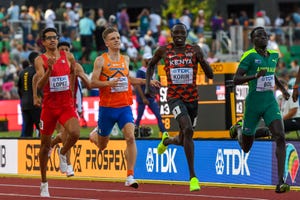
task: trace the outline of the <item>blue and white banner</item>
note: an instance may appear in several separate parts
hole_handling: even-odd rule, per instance
[[[255,141],[250,152],[246,154],[241,150],[236,140],[231,141],[225,140],[195,140],[195,171],[197,176],[201,182],[237,183],[240,184],[244,183],[251,184],[272,184],[272,141]],[[184,147],[172,145],[161,155],[157,155],[157,146],[160,141],[154,140],[137,140],[138,156],[135,171],[135,177],[141,179],[161,180],[180,181],[189,181],[189,174],[188,167],[183,148]]]

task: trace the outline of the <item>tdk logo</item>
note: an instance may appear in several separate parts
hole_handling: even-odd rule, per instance
[[[247,163],[249,155],[249,153],[245,154],[242,150],[238,149],[218,149],[216,157],[216,161],[215,165],[216,169],[216,173],[219,175],[223,175],[225,171],[226,175],[245,175],[250,176],[250,173],[249,168]]]
[[[177,149],[172,149],[170,148],[166,150],[163,154],[159,155],[158,156],[157,149],[155,148],[148,148],[146,160],[146,166],[147,172],[156,172],[169,173],[173,173],[171,172],[177,173],[177,169],[174,160],[176,155]]]

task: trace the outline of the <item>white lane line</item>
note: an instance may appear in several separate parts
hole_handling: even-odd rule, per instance
[[[0,193],[0,196],[8,196],[21,197],[25,197],[36,198],[40,199],[42,197],[39,195],[31,195],[23,194],[7,193]],[[53,199],[61,199],[76,200],[100,200],[98,199],[82,198],[67,197],[63,196],[62,196],[49,196]]]
[[[94,188],[68,187],[55,187],[49,186],[49,189],[53,188],[54,189],[64,190],[89,191],[105,192],[120,193],[128,193],[139,194],[158,195],[165,195],[183,197],[204,197],[214,199],[228,199],[247,200],[271,200],[269,199],[251,197],[230,196],[214,195],[195,194],[187,193],[178,193],[158,192],[151,192],[135,190],[125,190],[105,189]],[[11,187],[20,187],[29,188],[27,187],[35,188],[39,188],[39,186],[33,185],[26,185],[6,184],[0,184],[0,186]],[[53,196],[52,198],[57,198],[55,197]],[[79,199],[77,198],[72,198],[75,199]],[[57,197],[58,198],[60,198],[61,197]],[[93,199],[88,199],[91,200]]]

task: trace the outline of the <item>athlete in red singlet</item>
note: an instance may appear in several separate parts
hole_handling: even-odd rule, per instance
[[[73,95],[74,101],[74,106],[76,110],[76,113],[78,113],[78,119],[80,119],[79,112],[81,105],[82,101],[78,106],[78,99],[80,99],[79,95],[83,95],[77,90],[81,90],[79,88],[79,81],[82,81],[85,86],[89,89],[90,89],[90,82],[82,67],[79,63],[76,63],[75,68],[75,77],[76,75],[74,91]],[[56,137],[52,140],[51,145],[51,149],[48,154],[48,156],[50,156],[55,145],[62,142],[64,145],[67,139],[67,133],[64,128],[60,123],[57,123],[56,128],[57,133]],[[70,150],[69,150],[66,155],[67,161],[68,166],[67,167],[66,176],[69,177],[74,176],[74,172],[73,167],[70,160]],[[70,43],[66,42],[59,42],[58,45],[58,50],[61,51],[70,52],[70,47],[71,49]]]
[[[179,135],[173,138],[169,137],[167,132],[163,133],[162,139],[157,148],[158,154],[162,154],[167,148],[167,146],[171,144],[183,146],[189,167],[190,179],[190,191],[195,191],[200,190],[199,181],[196,176],[194,169],[194,155],[193,128],[196,124],[196,121],[198,109],[198,96],[196,82],[196,76],[199,62],[205,74],[209,79],[213,79],[213,72],[211,68],[204,58],[202,51],[198,45],[190,45],[185,43],[187,36],[187,30],[184,24],[180,23],[173,26],[171,30],[171,35],[173,39],[173,43],[158,48],[149,64],[147,71],[146,78],[147,79],[145,91],[146,95],[151,95],[149,84],[156,65],[163,58],[165,62],[164,70],[166,71],[168,87],[167,98],[170,109],[178,123],[180,128]]]
[[[45,28],[42,33],[42,43],[46,50],[45,53],[36,58],[35,63],[37,85],[37,89],[43,89],[43,94],[42,109],[40,125],[41,134],[40,138],[41,140],[41,144],[39,156],[41,176],[41,191],[40,195],[44,197],[49,197],[48,184],[46,175],[48,158],[48,153],[50,149],[51,137],[57,122],[61,123],[64,127],[68,134],[66,142],[62,148],[58,149],[58,152],[60,160],[60,169],[62,173],[65,173],[67,169],[66,154],[69,149],[76,143],[79,137],[80,127],[76,112],[74,106],[73,97],[75,74],[74,76],[75,61],[74,56],[70,53],[57,50],[58,38],[58,34],[55,28]],[[40,100],[35,95],[34,100],[35,105],[40,105]]]

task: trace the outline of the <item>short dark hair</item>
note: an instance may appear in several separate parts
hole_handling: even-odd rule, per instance
[[[39,53],[34,51],[30,53],[28,57],[28,59],[31,65],[34,65],[34,62],[35,58],[39,56]]]
[[[28,60],[23,60],[22,63],[22,68],[24,69],[28,67],[30,66],[28,65],[30,65]]]
[[[59,36],[58,32],[56,28],[49,27],[44,29],[43,28],[41,37],[44,41],[45,39],[45,37],[46,33],[51,32],[55,32],[57,36]]]
[[[69,42],[63,41],[61,42],[59,42],[57,46],[58,49],[60,46],[68,46],[66,47],[71,48],[71,44]]]
[[[260,26],[256,27],[251,31],[250,36],[251,41],[253,38],[253,34],[254,36],[255,31],[260,29],[265,30],[263,27]]]
[[[113,27],[110,26],[108,27],[103,31],[102,36],[103,40],[106,40],[107,35],[114,32],[118,32],[118,30]]]
[[[186,28],[184,29],[187,29],[186,25],[181,22],[174,24],[171,29],[172,32],[175,26],[182,26]]]

